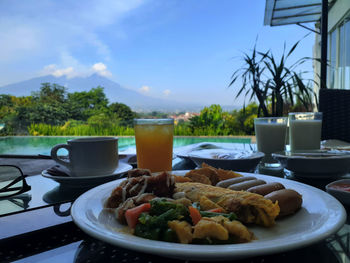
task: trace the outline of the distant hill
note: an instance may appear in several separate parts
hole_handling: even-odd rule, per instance
[[[136,91],[122,87],[121,85],[107,78],[96,74],[94,74],[88,77],[65,78],[67,76],[57,77],[50,75],[34,78],[0,87],[0,94],[8,94],[16,96],[29,96],[32,92],[39,91],[41,84],[46,82],[58,84],[66,87],[69,93],[76,92],[88,91],[92,88],[99,86],[103,87],[106,95],[110,103],[115,102],[123,103],[129,106],[135,111],[151,111],[155,110],[165,112],[188,111],[199,112],[205,105],[184,103],[165,99],[160,99],[147,96],[141,94]]]

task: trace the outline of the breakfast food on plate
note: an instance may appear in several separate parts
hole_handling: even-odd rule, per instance
[[[263,180],[259,180],[254,177],[247,176],[247,177],[231,179],[225,180],[218,183],[217,186],[234,190],[239,191],[245,190],[245,191],[258,194],[265,198],[278,203],[280,210],[278,217],[281,217],[293,214],[301,208],[302,202],[302,196],[294,190],[290,189],[286,189],[282,184],[277,182],[267,183]]]
[[[235,213],[240,221],[247,223],[253,223],[268,227],[275,224],[275,219],[278,215],[280,209],[277,203],[274,203],[260,195],[244,191],[236,191],[219,187],[206,185],[199,183],[182,183],[177,185],[175,191],[178,192],[184,192],[185,196],[193,202],[200,202],[203,197],[208,199],[226,211]]]
[[[231,185],[245,181],[254,180],[256,180],[256,177],[248,176],[240,176],[242,177],[233,178],[224,180],[217,183],[216,186],[225,188]]]
[[[278,203],[280,207],[280,212],[279,217],[280,217],[292,214],[299,210],[302,204],[302,196],[298,193],[295,191],[291,189],[282,189],[280,190],[274,191],[264,196],[266,198],[272,201],[273,202],[278,201]]]
[[[108,199],[106,203],[106,208],[116,208],[118,207],[129,198],[134,197],[139,197],[146,193],[151,193],[158,197],[171,197],[174,191],[175,185],[175,181],[173,176],[169,173],[163,172],[159,174],[149,176],[147,172],[143,176],[141,172],[139,177],[132,177],[128,178],[124,181],[117,187],[113,191]]]
[[[184,177],[189,179],[191,179],[187,181],[197,182],[210,185],[215,185],[221,181],[224,180],[230,179],[241,178],[242,176],[241,174],[231,171],[220,169],[215,168],[204,163],[203,163],[201,168],[200,168],[187,172]]]
[[[261,180],[255,179],[257,180],[253,180],[245,181],[235,184],[230,185],[228,188],[232,190],[236,190],[238,191],[242,190],[246,190],[252,187],[254,187],[260,185],[266,184],[267,183],[263,180]]]
[[[285,188],[281,183],[273,182],[274,183],[269,183],[255,186],[247,189],[248,192],[250,192],[262,195],[264,196],[274,191],[280,190]]]
[[[105,203],[105,208],[114,213],[116,219],[122,224],[127,224],[134,235],[144,238],[172,242],[199,244],[220,244],[250,242],[255,239],[254,234],[243,224],[254,224],[266,227],[274,226],[276,218],[294,213],[300,208],[302,201],[301,195],[290,189],[284,189],[284,185],[277,183],[267,183],[254,177],[244,176],[234,172],[216,168],[203,164],[202,168],[189,171],[183,176],[177,176],[167,172],[151,174],[148,169],[135,169],[128,172],[128,177],[115,188]],[[238,188],[238,190],[229,189],[226,187]]]

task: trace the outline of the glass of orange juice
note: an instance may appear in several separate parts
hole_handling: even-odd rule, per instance
[[[149,169],[153,172],[168,171],[172,171],[173,142],[174,119],[134,119],[134,125],[136,145],[137,161],[138,168]]]

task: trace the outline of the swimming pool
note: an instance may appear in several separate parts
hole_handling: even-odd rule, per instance
[[[8,155],[12,154],[19,155],[50,155],[50,150],[55,144],[66,143],[70,139],[79,138],[77,137],[67,137],[45,136],[12,136],[10,137],[4,137],[0,138],[0,155]],[[202,142],[220,142],[237,143],[237,145],[246,145],[248,146],[251,142],[251,138],[225,137],[174,137],[174,148],[191,144]],[[126,151],[129,149],[135,149],[135,139],[132,135],[132,137],[119,137],[119,151]]]

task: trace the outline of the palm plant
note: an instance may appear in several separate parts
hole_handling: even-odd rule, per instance
[[[265,69],[265,68],[262,64],[267,55],[257,52],[255,45],[253,50],[251,56],[246,53],[245,52],[243,58],[244,66],[240,68],[233,73],[231,77],[231,81],[229,87],[231,86],[240,80],[242,81],[242,85],[236,96],[237,99],[244,91],[245,100],[249,96],[249,102],[253,100],[255,96],[259,103],[258,112],[259,117],[262,110],[264,116],[269,116],[267,105],[266,106],[267,91],[268,91],[266,87],[262,87],[262,75]]]
[[[249,102],[255,98],[259,101],[258,115],[259,117],[261,110],[264,116],[283,116],[285,106],[288,105],[294,106],[296,98],[307,110],[312,104],[312,89],[307,85],[305,85],[301,76],[303,72],[296,74],[297,68],[309,59],[305,57],[298,60],[290,66],[287,66],[287,60],[299,44],[299,39],[286,54],[286,47],[285,43],[281,58],[277,60],[271,51],[263,52],[258,52],[255,45],[251,55],[245,53],[243,57],[245,64],[243,67],[235,71],[231,77],[231,81],[229,87],[241,80],[242,84],[236,96],[236,98],[245,92],[245,100],[249,95]]]
[[[289,101],[292,106],[294,105],[294,97],[296,96],[299,98],[305,98],[310,97],[310,90],[304,85],[301,77],[301,73],[297,74],[295,71],[297,67],[306,62],[308,58],[305,57],[298,60],[289,67],[287,65],[287,58],[291,55],[298,45],[300,41],[297,41],[288,52],[286,56],[285,53],[286,47],[284,43],[283,53],[279,61],[277,61],[271,52],[261,54],[265,58],[263,62],[266,67],[268,73],[267,80],[264,87],[270,91],[271,105],[272,116],[283,116],[283,109],[286,102]],[[307,107],[307,104],[312,100],[306,100],[302,99],[303,104]]]

